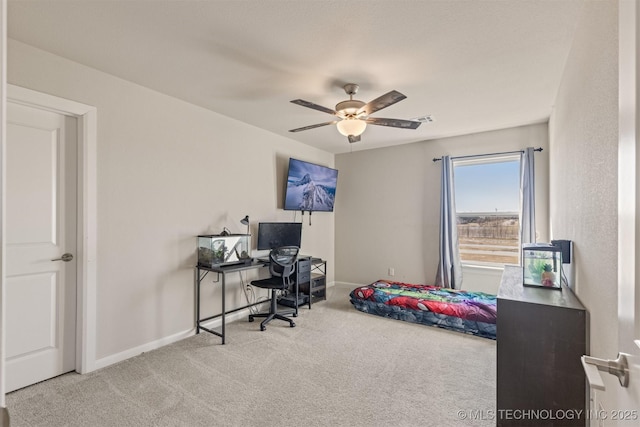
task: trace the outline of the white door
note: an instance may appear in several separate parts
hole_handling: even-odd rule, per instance
[[[619,352],[628,353],[629,373],[629,384],[626,388],[614,383],[608,390],[607,402],[613,402],[609,407],[601,406],[606,411],[619,410],[608,414],[608,419],[618,418],[614,424],[627,425],[640,425],[640,205],[640,165],[638,161],[640,154],[640,102],[638,89],[640,88],[640,42],[640,8],[637,1],[619,1],[619,175],[619,227],[618,236],[619,240],[618,308],[618,322]]]
[[[628,353],[628,385],[624,388],[615,376],[602,373],[602,380],[605,391],[592,391],[590,427],[611,426],[640,426],[640,204],[640,163],[638,159],[640,155],[640,101],[638,89],[640,88],[640,37],[640,9],[636,1],[619,1],[619,103],[618,214],[618,349],[611,349],[610,355],[595,355],[604,358],[615,358],[617,352]]]
[[[52,112],[7,102],[6,194],[6,392],[11,391],[75,369],[76,305],[76,261],[65,254],[76,255],[76,208],[77,128],[76,119]]]

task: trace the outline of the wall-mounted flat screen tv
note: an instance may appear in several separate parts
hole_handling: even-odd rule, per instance
[[[268,250],[279,247],[286,246],[295,246],[300,247],[301,243],[302,223],[298,222],[259,222],[258,229],[257,250]]]
[[[284,205],[284,210],[296,210],[312,212],[317,211],[333,212],[334,208],[338,171],[334,169],[316,164],[311,163],[292,158],[290,158],[289,163]]]

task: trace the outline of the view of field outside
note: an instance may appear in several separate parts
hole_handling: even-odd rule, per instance
[[[457,226],[461,260],[467,262],[476,264],[495,263],[502,264],[518,264],[520,248],[519,241],[519,213],[488,213],[482,214],[468,213],[466,214],[458,214],[458,222]]]
[[[463,162],[454,162],[454,171],[457,226],[461,259],[465,263],[495,265],[518,264],[520,251],[519,230],[519,155],[497,161]]]

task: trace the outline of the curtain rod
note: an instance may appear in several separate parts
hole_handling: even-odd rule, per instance
[[[525,151],[523,150],[517,150],[519,151],[501,152],[496,153],[480,154],[476,155],[458,156],[450,158],[452,159],[456,159],[469,158],[480,157],[498,155],[513,154],[518,153],[522,153]],[[539,152],[543,151],[543,148],[539,147],[534,149],[535,152]],[[433,162],[441,161],[442,157],[440,158],[433,158]]]

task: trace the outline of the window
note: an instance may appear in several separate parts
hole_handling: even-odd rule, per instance
[[[500,266],[507,264],[519,264],[520,248],[519,223],[520,198],[520,155],[515,155],[454,160],[453,165],[457,226],[461,260],[465,264]]]

